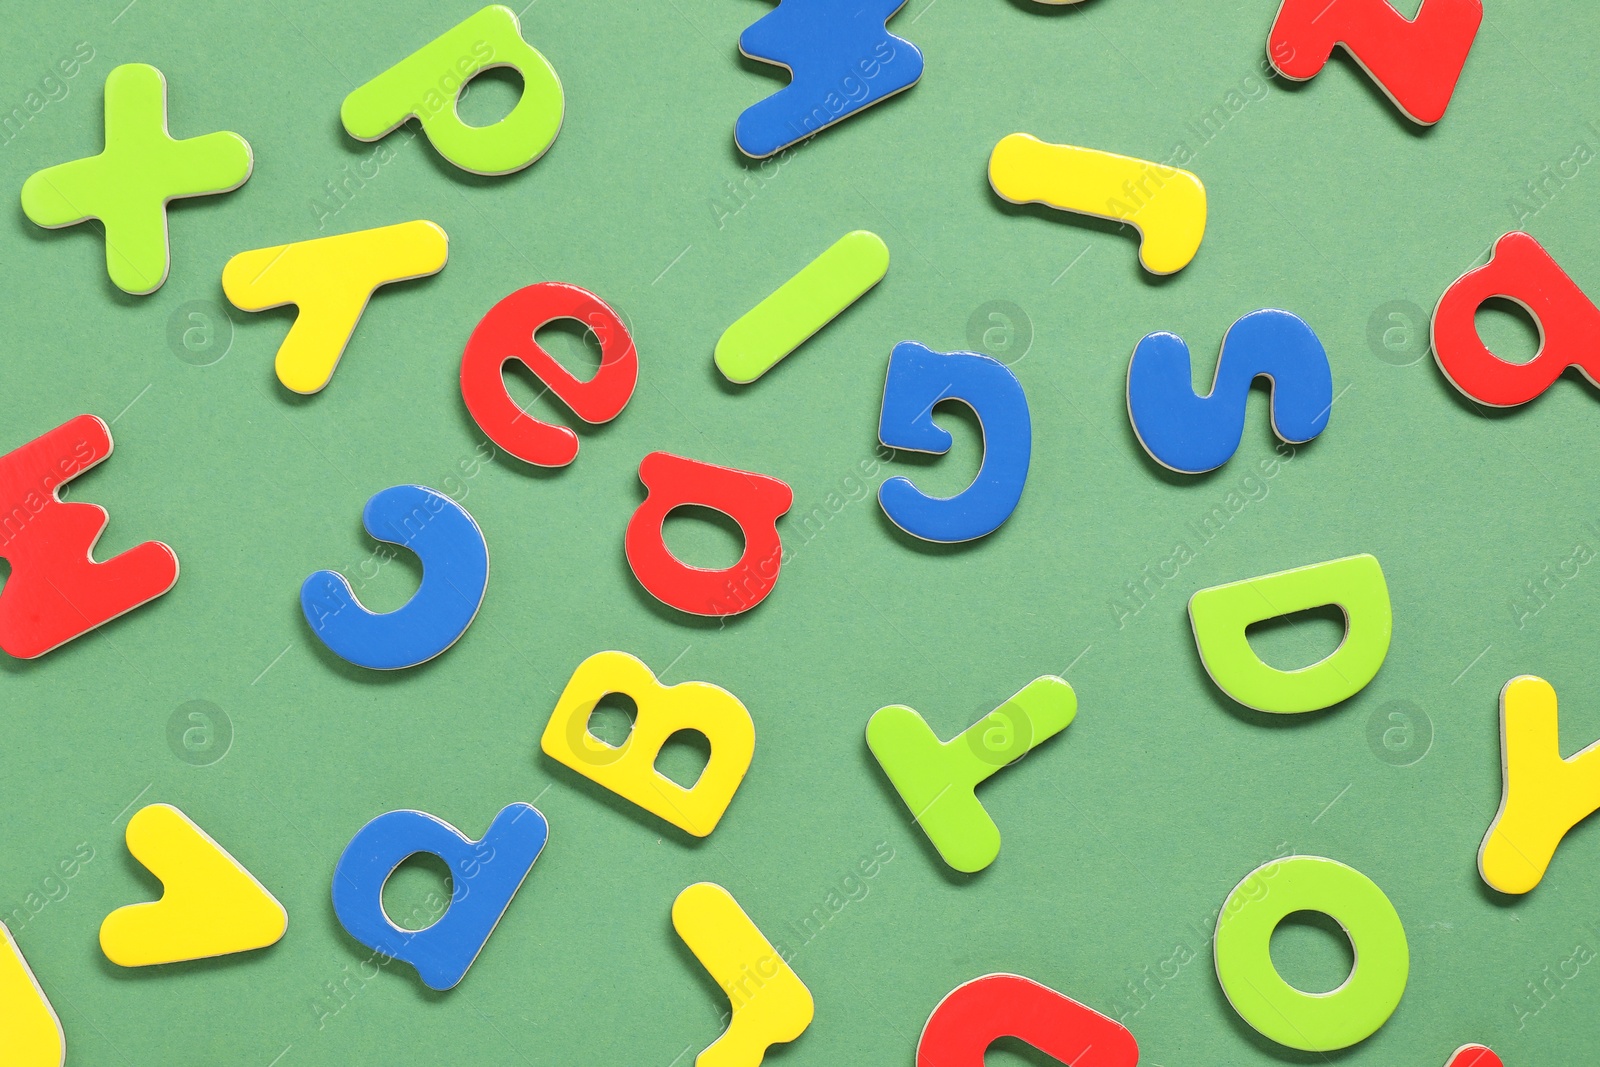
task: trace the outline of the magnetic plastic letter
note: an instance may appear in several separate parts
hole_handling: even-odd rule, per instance
[[[93,560],[93,549],[108,521],[107,511],[95,504],[59,500],[60,487],[109,457],[113,447],[108,425],[95,415],[78,416],[0,458],[0,553],[12,570],[0,588],[0,648],[15,657],[31,660],[169,591],[178,579],[178,561],[171,548],[159,541],[148,541],[103,562]]]
[[[1193,173],[1144,160],[1077,146],[1049,143],[1025,133],[1013,133],[1001,139],[992,150],[988,170],[990,185],[1001,198],[1015,204],[1042,203],[1055,208],[1131,224],[1141,233],[1139,259],[1145,270],[1158,275],[1172,274],[1191,263],[1202,242],[1207,214],[1206,190]]]
[[[348,95],[341,106],[341,119],[348,134],[362,141],[377,141],[414,116],[436,150],[446,159],[463,170],[484,175],[502,175],[518,171],[539,159],[556,139],[564,114],[564,92],[557,74],[546,58],[523,39],[517,15],[503,5],[488,6]],[[505,117],[485,127],[468,126],[458,115],[456,103],[463,86],[479,72],[499,67],[510,67],[520,74],[524,87],[519,101]]]
[[[1512,678],[1500,692],[1503,787],[1501,805],[1481,845],[1478,858],[1479,871],[1485,883],[1501,893],[1527,894],[1541,881],[1563,836],[1576,824],[1600,807],[1600,741],[1565,760],[1561,756],[1556,693],[1550,684],[1541,678],[1525,675]]]
[[[906,533],[931,542],[954,543],[977,539],[996,531],[1015,511],[1026,481],[1031,455],[1031,418],[1022,385],[1008,367],[989,356],[965,352],[940,354],[915,341],[904,341],[894,347],[886,378],[879,430],[880,441],[889,448],[943,454],[949,451],[954,438],[934,422],[933,407],[944,400],[960,400],[973,410],[982,426],[984,454],[977,476],[965,490],[947,499],[922,494],[906,477],[889,478],[879,488],[879,502],[887,516]]]
[[[923,54],[908,41],[887,31],[886,22],[903,6],[906,0],[780,0],[779,6],[747,28],[739,38],[739,50],[748,58],[788,68],[793,74],[791,84],[743,111],[736,121],[735,140],[741,152],[754,158],[769,157],[844,119],[914,85],[923,74]]]
[[[1258,711],[1288,714],[1314,711],[1330,707],[1356,694],[1374,678],[1386,656],[1392,633],[1391,601],[1380,564],[1368,553],[1199,590],[1190,598],[1189,613],[1201,660],[1212,680],[1232,699]],[[1346,618],[1346,633],[1340,646],[1325,659],[1295,671],[1283,671],[1263,663],[1250,646],[1244,630],[1257,622],[1329,604],[1340,606]]]
[[[956,987],[938,1003],[924,1027],[917,1048],[916,1067],[983,1067],[986,1048],[1001,1037],[1014,1037],[1070,1067],[1138,1067],[1138,1046],[1131,1032],[1120,1023],[1044,985],[1018,975],[999,973],[982,976]]]
[[[783,482],[767,476],[695,461],[664,452],[653,452],[642,459],[638,474],[648,493],[631,518],[625,534],[625,550],[631,569],[642,586],[659,600],[681,611],[704,616],[729,616],[747,611],[759,604],[773,589],[781,566],[782,544],[775,522],[792,506],[792,489]],[[664,542],[662,528],[669,511],[687,505],[699,505],[723,512],[739,525],[745,540],[745,549],[737,563],[725,569],[698,568],[683,563],[671,554]]]
[[[382,670],[410,668],[440,655],[462,636],[480,608],[486,591],[489,563],[486,540],[473,518],[452,499],[419,485],[401,485],[382,490],[369,499],[362,513],[363,526],[374,539],[408,548],[421,559],[424,571],[420,586],[405,605],[389,613],[374,613],[361,605],[345,577],[335,571],[317,571],[307,578],[300,591],[303,614],[317,637],[336,655],[359,666]]]
[[[730,999],[732,1014],[726,1032],[697,1056],[694,1067],[759,1067],[769,1046],[795,1040],[804,1032],[814,1016],[814,1000],[807,988],[724,887],[704,881],[685,888],[675,900],[670,914],[676,932]]]
[[[1072,687],[1060,678],[1046,675],[1030,683],[1001,706],[947,742],[942,742],[919,714],[907,706],[893,705],[881,709],[870,718],[866,733],[867,744],[914,818],[948,865],[966,874],[982,870],[997,858],[1001,844],[1000,831],[975,794],[975,787],[1066,728],[1074,720],[1078,704]]]
[[[200,959],[254,950],[275,944],[286,932],[288,918],[285,909],[255,877],[180,810],[168,804],[152,804],[135,813],[126,829],[126,843],[131,854],[164,884],[160,900],[119,907],[105,918],[98,934],[105,957],[122,967],[135,967]]]
[[[1255,377],[1266,377],[1271,385],[1271,420],[1274,433],[1287,443],[1300,444],[1312,440],[1327,427],[1333,399],[1331,369],[1322,344],[1305,321],[1286,311],[1263,309],[1238,318],[1224,337],[1211,391],[1203,397],[1193,393],[1190,350],[1181,338],[1169,332],[1150,333],[1137,344],[1130,362],[1127,383],[1127,403],[1131,425],[1144,448],[1160,465],[1181,473],[1202,473],[1223,466],[1235,453],[1243,436],[1249,392]]]
[[[638,359],[633,340],[618,314],[595,294],[567,283],[545,282],[529,285],[500,300],[480,321],[468,341],[461,364],[460,385],[466,407],[481,430],[500,447],[525,462],[548,467],[570,464],[579,452],[578,437],[571,429],[536,420],[515,403],[505,387],[504,366],[513,360],[523,364],[580,418],[591,424],[610,422],[627,406],[638,379]],[[583,322],[598,340],[601,350],[600,369],[587,381],[576,378],[536,342],[535,331],[560,318]]]
[[[709,683],[696,681],[663,686],[644,663],[625,652],[607,651],[592,655],[579,666],[567,684],[542,735],[541,748],[549,757],[696,837],[707,837],[725,812],[751,763],[755,744],[754,722],[742,703],[729,692]],[[654,764],[667,740],[680,729],[699,732],[710,742],[711,754],[698,780],[687,789],[658,772]],[[636,704],[637,714],[632,730],[620,746],[612,748],[587,732],[588,718],[601,698],[612,693],[627,694]]]
[[[1281,1045],[1305,1051],[1327,1052],[1358,1044],[1380,1029],[1400,1003],[1409,975],[1409,949],[1401,919],[1381,889],[1361,872],[1329,858],[1294,856],[1267,863],[1250,874],[1230,893],[1219,915],[1214,938],[1214,955],[1218,982],[1237,1013],[1258,1032]],[[1285,983],[1273,965],[1269,949],[1272,933],[1283,919],[1297,911],[1317,911],[1337,920],[1352,944],[1355,961],[1351,974],[1335,991],[1318,994],[1305,993]]]
[[[759,378],[872,288],[887,274],[890,253],[881,238],[866,230],[856,230],[845,235],[726,330],[717,343],[713,360],[727,380],[746,385]]]
[[[114,67],[105,84],[105,148],[97,155],[53,166],[30,176],[22,186],[22,210],[33,223],[46,228],[68,227],[96,217],[105,227],[107,269],[112,282],[130,295],[147,295],[162,287],[171,265],[165,205],[173,199],[229,192],[246,182],[252,170],[252,152],[246,139],[229,131],[176,140],[167,133],[166,82],[158,68],[135,62]]]
[[[300,312],[276,354],[276,376],[285,387],[302,394],[316,393],[326,386],[373,292],[381,285],[428,276],[444,268],[449,244],[445,232],[433,222],[415,221],[240,253],[231,258],[223,269],[222,286],[231,303],[245,311],[258,311],[294,303]]]
[[[1457,1049],[1445,1067],[1503,1067],[1502,1059],[1492,1050],[1480,1044],[1468,1044]]]
[[[1484,15],[1481,0],[1424,0],[1414,20],[1407,19],[1385,0],[1284,0],[1269,34],[1268,53],[1279,73],[1301,82],[1318,74],[1328,62],[1335,44],[1342,44],[1399,109],[1414,122],[1431,126],[1443,117]]]
[[[345,848],[333,873],[332,901],[338,921],[352,937],[372,950],[413,965],[426,986],[441,991],[457,986],[475,960],[542,851],[548,837],[548,824],[541,812],[528,803],[512,803],[498,813],[481,839],[474,841],[434,815],[412,810],[392,811],[376,817],[360,829]],[[436,856],[450,868],[453,890],[446,912],[422,930],[407,930],[395,924],[382,909],[383,884],[401,863],[420,852]]]
[[[1576,366],[1591,384],[1600,384],[1600,311],[1533,237],[1523,232],[1511,232],[1498,239],[1488,262],[1457,279],[1441,296],[1432,320],[1432,348],[1441,370],[1460,392],[1484,404],[1502,408],[1527,403],[1547,390],[1568,366]],[[1496,296],[1520,303],[1537,322],[1542,340],[1535,358],[1519,365],[1501,360],[1487,348],[1477,330],[1475,315],[1481,305]]]
[[[59,1019],[7,927],[0,922],[0,1018],[4,1025],[8,1067],[62,1067],[65,1061],[66,1043]]]

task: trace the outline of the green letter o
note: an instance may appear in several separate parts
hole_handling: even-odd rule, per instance
[[[1355,869],[1327,858],[1296,856],[1270,862],[1248,875],[1229,895],[1219,915],[1214,941],[1215,965],[1220,986],[1239,1015],[1260,1033],[1280,1044],[1301,1050],[1323,1052],[1345,1048],[1369,1037],[1387,1021],[1401,1000],[1409,973],[1409,951],[1402,923],[1392,904],[1376,884]],[[1310,994],[1292,987],[1280,977],[1270,957],[1270,938],[1282,919],[1300,910],[1326,913],[1340,924],[1352,943],[1356,963],[1345,983],[1328,993]]]

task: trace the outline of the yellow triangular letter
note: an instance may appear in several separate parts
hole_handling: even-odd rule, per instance
[[[177,808],[164,804],[152,804],[135,813],[125,832],[130,853],[163,882],[165,892],[159,901],[129,905],[112,912],[103,922],[99,933],[102,950],[113,963],[129,967],[205,958],[262,948],[278,942],[287,928],[287,915],[281,904],[241,865]]]

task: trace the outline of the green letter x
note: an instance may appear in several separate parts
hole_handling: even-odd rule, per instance
[[[36,224],[50,228],[69,226],[97,217],[105,226],[107,268],[114,285],[135,296],[151,294],[165,282],[170,264],[165,207],[170,199],[232,191],[252,173],[252,155],[248,142],[233,132],[219,132],[181,140],[170,137],[166,124],[166,82],[160,71],[148,64],[125,64],[111,70],[105,85],[105,148],[100,154],[47,168],[31,175],[23,186],[21,200],[24,213]]]

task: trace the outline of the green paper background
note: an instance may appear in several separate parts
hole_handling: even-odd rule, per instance
[[[380,151],[342,135],[337,110],[346,92],[476,9],[408,1],[12,5],[0,48],[0,113],[28,112],[0,141],[0,187],[101,148],[102,81],[117,62],[150,61],[168,76],[173,133],[237,130],[254,146],[255,174],[240,191],[173,207],[171,278],[148,299],[111,288],[96,226],[40,231],[14,207],[0,232],[3,441],[13,448],[82,411],[115,420],[116,455],[69,490],[111,511],[101,557],[157,536],[175,547],[183,577],[164,598],[34,662],[0,661],[6,817],[0,824],[0,907],[63,1019],[73,1064],[686,1064],[718,1034],[725,1001],[670,930],[672,898],[697,879],[726,885],[815,993],[816,1021],[775,1063],[909,1065],[925,1017],[951,987],[987,971],[1016,971],[1129,1021],[1148,1064],[1436,1065],[1467,1040],[1488,1041],[1513,1065],[1577,1064],[1593,1046],[1599,966],[1600,827],[1579,826],[1527,899],[1497,899],[1477,878],[1474,853],[1500,798],[1496,693],[1512,675],[1535,672],[1558,689],[1566,752],[1600,737],[1594,626],[1600,567],[1572,563],[1576,545],[1600,550],[1595,392],[1572,373],[1524,410],[1486,414],[1455,395],[1426,354],[1426,307],[1519,217],[1581,285],[1600,293],[1599,167],[1564,161],[1598,152],[1593,7],[1495,0],[1443,123],[1413,129],[1347,57],[1301,87],[1259,77],[1274,0],[1097,0],[1057,10],[1022,0],[914,0],[890,25],[926,53],[923,82],[760,170],[733,148],[734,117],[782,82],[735,48],[766,2],[536,0],[522,24],[566,86],[565,128],[544,160],[505,179],[464,175],[404,132],[390,136],[376,175],[335,202],[326,190]],[[1248,871],[1288,850],[1339,858],[1382,885],[1404,919],[1414,959],[1404,1003],[1375,1038],[1328,1058],[1273,1047],[1235,1017],[1213,978],[1208,938],[1215,909]],[[372,975],[328,903],[334,860],[359,825],[392,807],[420,807],[475,835],[515,800],[535,801],[553,825],[550,845],[462,986],[436,996],[403,965]],[[611,647],[635,653],[671,681],[708,679],[740,696],[759,727],[754,767],[713,837],[695,842],[543,758],[536,741],[564,681],[584,656]],[[465,337],[497,298],[542,278],[587,286],[627,314],[642,357],[638,393],[565,471],[486,461],[455,382]],[[1183,606],[1193,589],[1362,551],[1381,559],[1394,601],[1395,642],[1375,683],[1333,711],[1277,720],[1233,706],[1199,667]],[[1329,349],[1339,398],[1327,433],[1260,480],[1274,443],[1259,390],[1240,454],[1216,475],[1186,479],[1155,468],[1129,431],[1123,393],[1128,353],[1145,331],[1170,329],[1190,340],[1202,384],[1233,319],[1270,305],[1303,315]],[[425,667],[389,675],[350,668],[320,648],[299,614],[298,584],[320,566],[354,570],[373,548],[358,522],[369,494],[406,481],[457,494],[488,535],[494,567],[485,606],[459,645]],[[946,351],[983,345],[1015,365],[1034,413],[1034,461],[1020,509],[996,536],[952,550],[912,543],[887,522],[871,496],[891,472],[952,493],[977,469],[977,433],[965,418],[947,459],[872,464],[887,353],[907,337]],[[771,598],[724,627],[678,617],[642,592],[621,553],[641,455],[654,448],[779,476],[794,487],[786,566]],[[452,238],[445,271],[377,294],[327,391],[303,400],[277,386],[271,362],[293,311],[226,317],[219,272],[234,252],[318,235],[318,200],[327,234],[427,217]],[[1076,723],[982,791],[1005,839],[999,861],[973,878],[945,871],[869,758],[862,731],[875,708],[905,702],[948,737],[1040,674],[1067,676],[1081,701]],[[147,970],[119,970],[96,947],[102,916],[160,890],[121,845],[135,802],[180,805],[274,891],[292,916],[286,939],[265,952]],[[984,177],[989,148],[1015,130],[1153,159],[1185,143],[1211,198],[1206,241],[1192,266],[1161,282],[1140,272],[1131,230],[997,200]],[[841,234],[857,227],[882,234],[894,258],[886,281],[753,387],[728,387],[710,361],[720,331]],[[1336,985],[1345,953],[1323,927],[1282,930],[1279,966],[1308,987]],[[1335,625],[1322,618],[1264,630],[1256,646],[1280,666],[1308,663],[1334,646]],[[169,722],[195,699],[227,716],[231,747],[194,753],[169,740]],[[673,522],[669,543],[703,565],[731,559],[736,543],[720,524]],[[1112,604],[1183,541],[1197,557],[1122,619]],[[400,561],[361,593],[378,610],[403,603],[420,571]],[[1532,353],[1528,327],[1485,314],[1485,335],[1505,353]],[[1194,527],[1232,492],[1246,503],[1203,545]],[[470,91],[466,111],[487,119],[511,93],[494,82]],[[96,54],[73,80],[42,83],[79,41]],[[436,881],[407,869],[389,897],[404,910]],[[843,882],[882,843],[894,856],[869,882]],[[57,868],[82,843],[95,858],[64,881]],[[991,1067],[1045,1058],[1004,1044]],[[807,941],[793,931],[818,908],[829,918]]]

